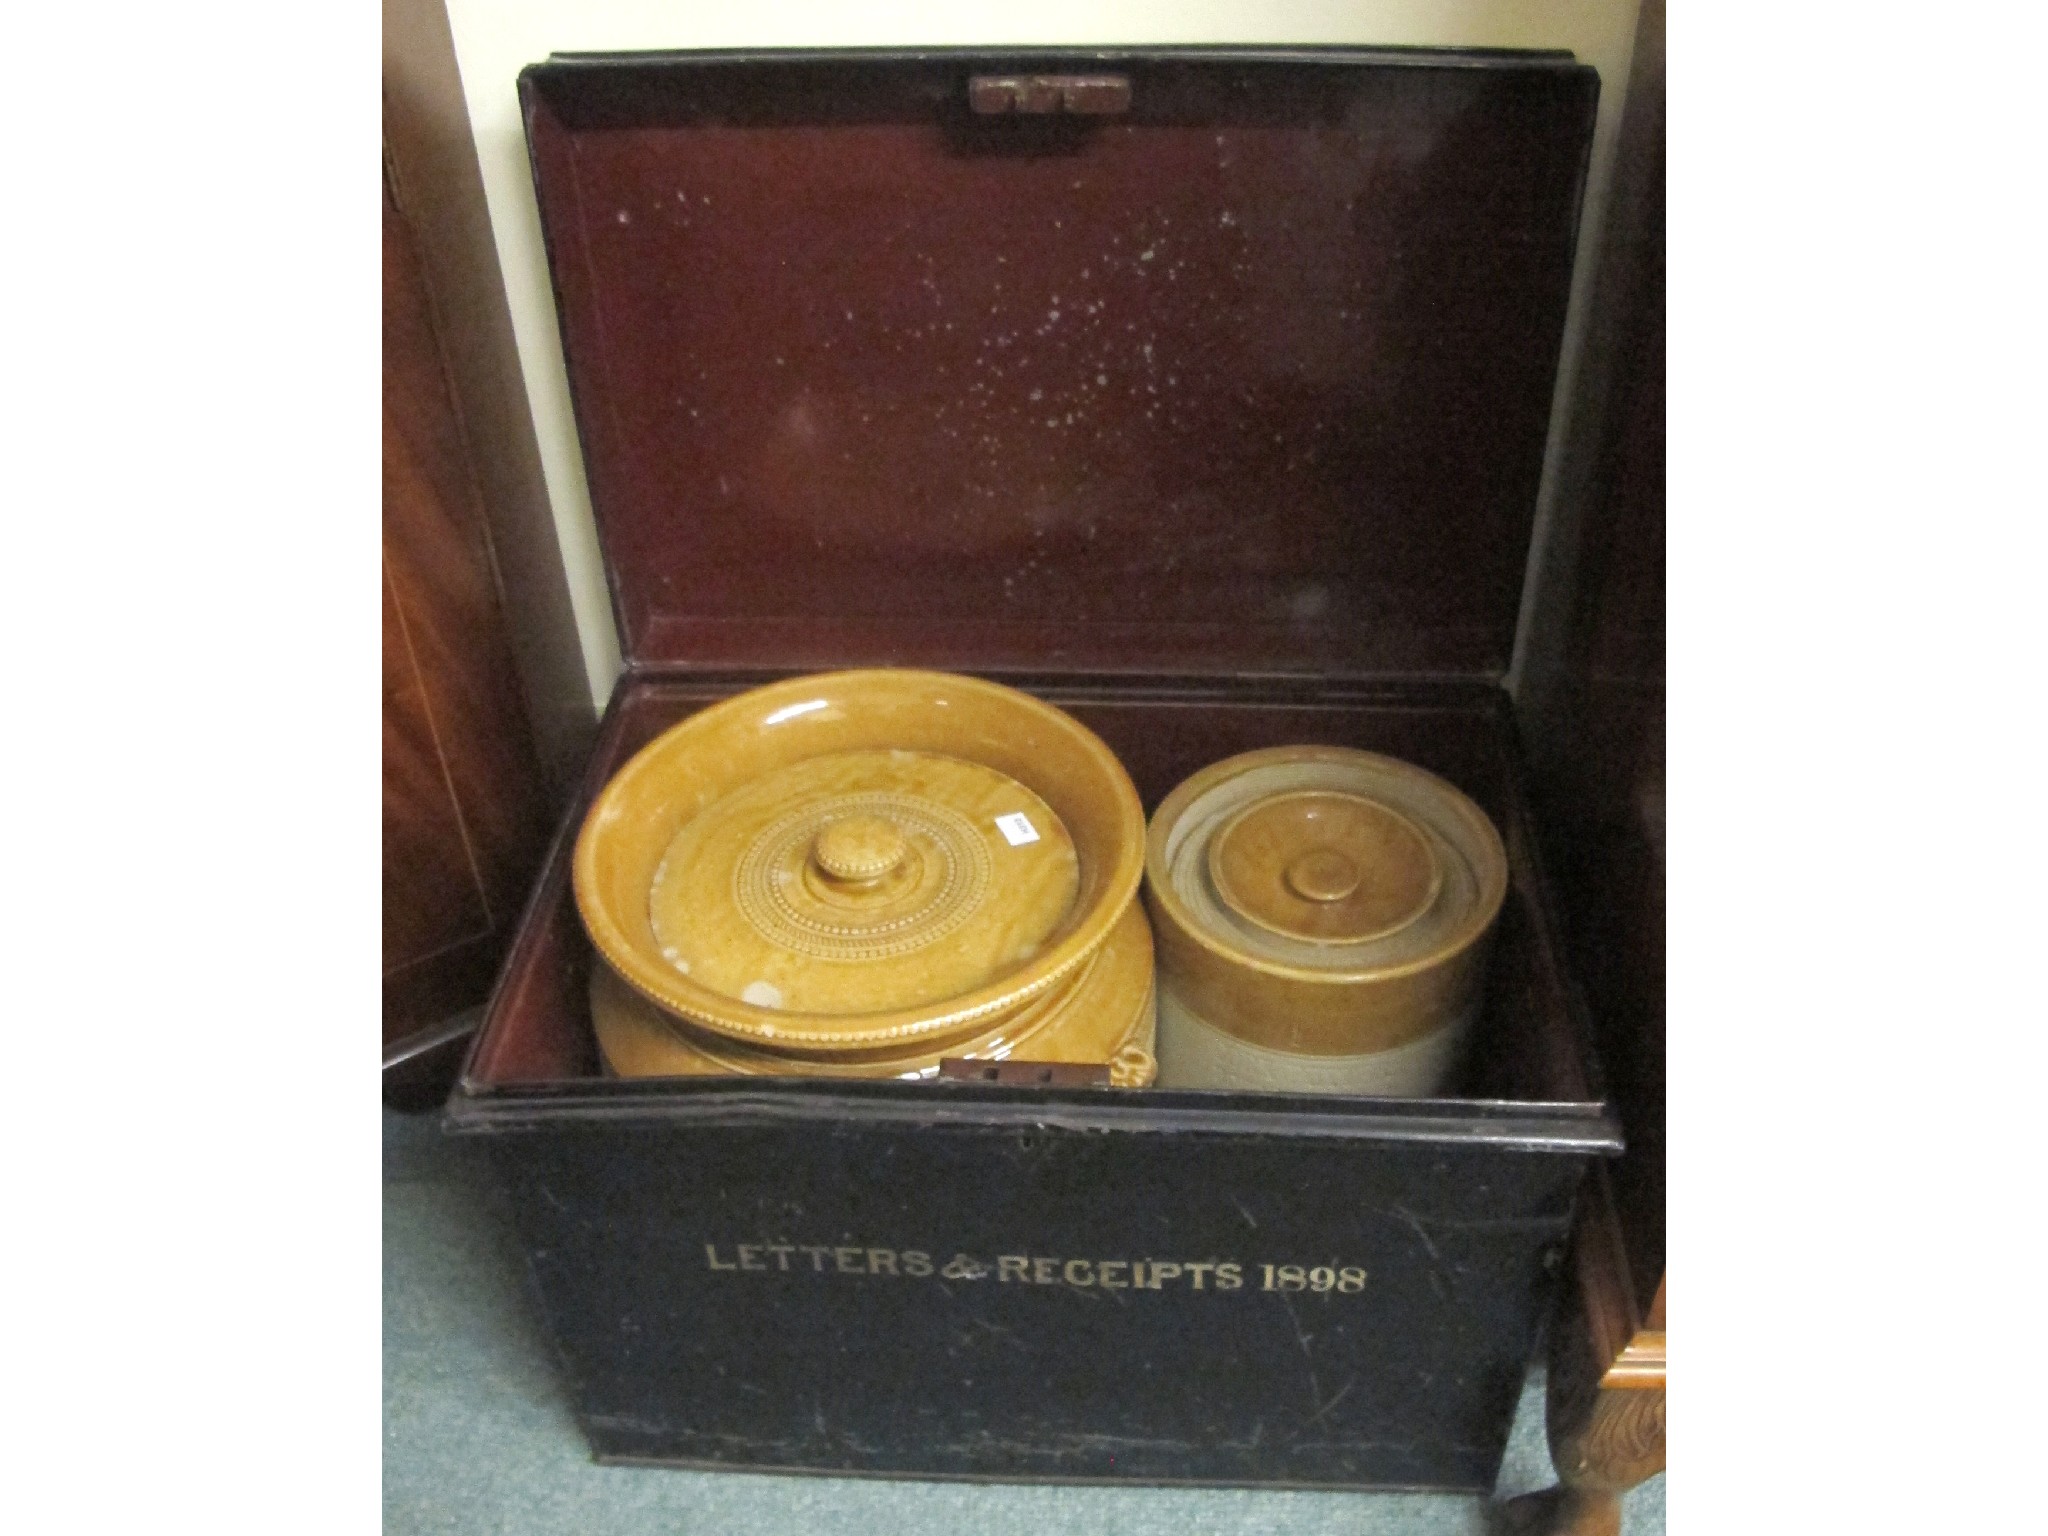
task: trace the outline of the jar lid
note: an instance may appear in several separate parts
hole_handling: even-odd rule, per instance
[[[731,1000],[802,1015],[853,1016],[927,1007],[989,985],[1034,957],[1072,909],[1080,883],[1075,847],[1064,825],[1040,796],[993,768],[937,753],[870,749],[832,754],[788,765],[728,794],[677,830],[654,873],[648,911],[662,955],[677,972]]]
[[[1507,886],[1505,849],[1486,815],[1455,787],[1413,765],[1376,754],[1331,747],[1289,747],[1245,754],[1207,768],[1176,789],[1154,819],[1155,886],[1192,933],[1241,962],[1287,972],[1347,981],[1431,965],[1483,935],[1499,911]]]

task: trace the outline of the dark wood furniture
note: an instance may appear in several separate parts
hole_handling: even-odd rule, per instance
[[[402,824],[388,833],[386,1096],[427,1105],[442,1099],[502,945],[504,924],[531,874],[538,846],[524,801],[539,800],[538,821],[550,822],[574,788],[597,721],[523,381],[451,31],[442,0],[382,0],[383,81],[387,222],[387,311],[386,522],[387,814]]]
[[[383,92],[387,163],[432,303],[434,328],[481,501],[507,631],[553,812],[573,789],[594,737],[597,714],[522,373],[468,110],[444,0],[382,0]]]
[[[383,203],[384,363],[383,454],[383,1032],[387,1097],[398,1103],[437,1102],[459,1059],[463,1011],[484,1002],[542,850],[549,811],[508,645],[468,442],[450,393],[432,302],[413,240],[387,170]]]
[[[1610,1091],[1629,1139],[1627,1153],[1590,1179],[1574,1239],[1571,1280],[1549,1342],[1549,1435],[1561,1487],[1522,1505],[1515,1515],[1525,1526],[1582,1536],[1618,1531],[1617,1494],[1664,1467],[1665,1322],[1664,967],[1664,25],[1662,0],[1647,0],[1641,11],[1581,387],[1577,394],[1544,607],[1533,622],[1520,697],[1549,869],[1558,885],[1572,961],[1593,1018]]]

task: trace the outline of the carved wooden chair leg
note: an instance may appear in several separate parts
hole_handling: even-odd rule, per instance
[[[1503,1536],[1620,1536],[1620,1494],[1665,1469],[1665,1394],[1660,1375],[1655,1384],[1616,1384],[1617,1374],[1595,1356],[1582,1315],[1568,1308],[1550,1352],[1545,1408],[1547,1436],[1560,1486],[1511,1500],[1501,1507],[1496,1524]]]
[[[1620,1499],[1615,1493],[1583,1491],[1560,1486],[1514,1498],[1498,1508],[1493,1528],[1503,1536],[1620,1536]]]

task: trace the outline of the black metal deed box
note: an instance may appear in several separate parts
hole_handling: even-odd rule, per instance
[[[570,379],[626,667],[447,1114],[486,1142],[511,1198],[538,1303],[599,1459],[864,1474],[1485,1489],[1493,1482],[1588,1161],[1620,1146],[1559,958],[1502,680],[1521,596],[1598,82],[1563,55],[1184,50],[567,57],[532,67],[520,84]],[[570,847],[588,800],[637,747],[696,708],[772,676],[894,662],[998,676],[1072,710],[1122,756],[1150,809],[1188,772],[1251,747],[1316,741],[1395,753],[1452,779],[1495,818],[1513,879],[1470,1065],[1455,1097],[1421,1101],[897,1081],[609,1080],[598,1066],[584,993],[591,961],[569,886]]]

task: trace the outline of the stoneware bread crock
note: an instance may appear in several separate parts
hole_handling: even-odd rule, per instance
[[[794,678],[724,700],[684,720],[637,753],[600,793],[581,829],[573,867],[576,901],[594,946],[616,980],[685,1027],[701,1051],[734,1062],[839,1063],[851,1069],[903,1073],[1001,1033],[1000,1026],[1074,988],[1132,907],[1145,860],[1143,810],[1127,773],[1101,740],[1065,713],[1013,689],[960,675],[886,668]],[[1149,939],[1140,978],[1127,941],[1117,974],[1151,985]]]
[[[1302,745],[1251,752],[1214,764],[1177,786],[1156,812],[1149,831],[1146,891],[1159,953],[1159,1086],[1412,1096],[1440,1093],[1451,1079],[1480,1006],[1492,931],[1508,887],[1505,852],[1497,830],[1475,803],[1445,780],[1398,759],[1346,748]]]

